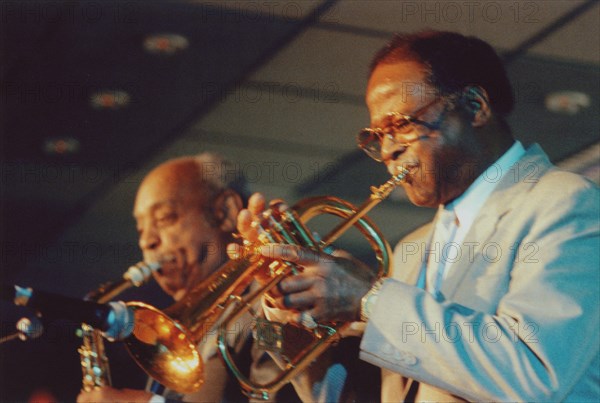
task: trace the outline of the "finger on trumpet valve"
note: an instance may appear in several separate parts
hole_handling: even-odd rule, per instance
[[[310,313],[306,311],[302,311],[304,312],[301,312],[298,319],[298,323],[308,329],[315,329],[318,325],[317,323]]]
[[[273,199],[269,204],[269,208],[273,210],[283,211],[284,210],[290,207],[288,207],[288,206],[283,199],[278,199]]]

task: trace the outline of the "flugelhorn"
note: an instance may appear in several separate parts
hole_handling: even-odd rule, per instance
[[[298,268],[293,264],[286,262],[270,262],[268,271],[271,280],[247,297],[232,299],[234,306],[222,321],[218,341],[219,348],[227,364],[240,383],[243,390],[250,398],[268,400],[279,389],[308,367],[310,363],[340,337],[340,332],[351,323],[337,323],[317,324],[310,318],[301,324],[286,324],[274,323],[258,318],[255,326],[254,335],[259,345],[266,349],[277,353],[284,352],[280,357],[284,362],[286,368],[278,377],[266,384],[259,384],[251,381],[236,365],[226,341],[226,330],[230,324],[252,309],[259,299],[286,277],[297,272]],[[391,248],[376,226],[366,215],[374,207],[389,196],[395,187],[403,181],[409,170],[404,169],[379,187],[371,187],[371,196],[358,208],[344,200],[329,196],[304,199],[291,208],[280,211],[274,209],[265,216],[273,225],[268,229],[262,226],[262,242],[294,244],[322,252],[350,228],[354,226],[366,237],[374,251],[378,263],[376,279],[389,274]],[[314,217],[323,214],[331,214],[344,219],[335,228],[320,240],[316,240],[306,226],[307,222]],[[293,332],[295,327],[296,335],[303,330],[309,334],[313,341],[301,346],[291,346],[297,355],[289,357],[285,350],[285,337]],[[294,345],[304,337],[295,337]]]
[[[227,325],[241,316],[268,291],[296,269],[292,264],[272,260],[258,254],[246,253],[239,259],[229,261],[193,289],[182,299],[163,312],[142,303],[127,304],[134,309],[135,323],[133,334],[125,340],[127,348],[138,364],[152,377],[169,388],[182,393],[191,393],[201,388],[203,381],[203,363],[196,346],[210,331],[219,328],[219,347],[227,364],[238,379],[244,392],[250,396],[266,399],[295,375],[307,367],[311,360],[325,350],[343,325],[319,326],[311,334],[321,341],[303,350],[302,357],[290,359],[288,365],[291,369],[267,385],[253,384],[238,368],[232,358],[226,341]],[[313,198],[302,201],[293,209],[282,212],[282,221],[274,224],[276,231],[265,231],[265,242],[278,242],[295,243],[322,251],[352,226],[356,226],[367,238],[374,249],[378,261],[377,278],[387,274],[389,266],[390,247],[374,224],[365,216],[373,207],[386,198],[399,183],[403,181],[408,171],[404,170],[379,187],[372,187],[369,199],[358,208],[343,200],[332,197]],[[331,214],[341,217],[345,220],[320,241],[316,241],[303,223],[320,214]],[[246,297],[241,296],[259,271],[269,272],[271,280],[257,291]]]

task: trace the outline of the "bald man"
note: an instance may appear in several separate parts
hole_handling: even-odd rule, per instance
[[[233,172],[226,161],[213,154],[202,154],[195,157],[184,157],[168,161],[152,170],[143,180],[138,190],[133,211],[139,236],[139,246],[146,261],[159,261],[164,262],[160,271],[153,274],[162,289],[177,301],[181,300],[188,292],[223,265],[227,260],[225,249],[227,244],[232,241],[232,233],[236,227],[236,218],[242,207],[241,184],[225,179],[240,179],[223,174]],[[217,354],[215,339],[208,337],[198,346],[205,363],[205,381],[201,390],[191,395],[182,396],[170,391],[163,393],[168,399],[209,402],[248,400],[241,395],[236,379],[231,379]],[[78,397],[78,402],[112,402],[116,401],[139,402],[160,402],[166,399],[147,391],[106,387],[90,392],[82,392]],[[246,334],[238,336],[232,347],[239,353],[243,348],[245,356],[252,355],[251,376],[267,380],[276,373],[277,369],[272,362],[258,351],[251,348]]]

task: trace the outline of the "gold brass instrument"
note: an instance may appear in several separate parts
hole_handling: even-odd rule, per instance
[[[249,253],[236,260],[229,261],[198,285],[183,298],[163,312],[142,303],[129,303],[128,306],[134,309],[135,325],[132,335],[124,341],[129,351],[139,365],[152,377],[165,386],[181,393],[190,393],[200,389],[203,382],[203,363],[196,346],[208,333],[219,329],[219,347],[227,364],[238,379],[245,393],[253,397],[265,398],[288,382],[293,376],[307,367],[311,361],[328,347],[344,324],[329,326],[319,325],[312,333],[317,342],[303,350],[301,357],[290,359],[288,363],[289,371],[267,385],[255,385],[237,368],[230,354],[226,339],[227,326],[245,313],[269,290],[275,286],[286,276],[297,271],[296,267],[289,263],[275,261],[258,254]],[[294,243],[322,251],[352,226],[356,226],[367,238],[373,247],[379,264],[377,276],[382,277],[388,272],[390,248],[372,222],[365,216],[373,207],[386,198],[399,183],[403,181],[408,171],[404,170],[377,188],[371,187],[372,194],[366,202],[358,208],[342,200],[332,197],[312,198],[298,204],[295,211],[287,210],[281,213],[282,223],[272,222],[278,231],[265,231],[263,238],[264,242],[277,242]],[[324,213],[337,215],[345,220],[318,243],[302,223],[315,216]],[[257,291],[246,297],[241,296],[259,271],[268,271],[272,279]]]
[[[201,389],[204,380],[202,358],[196,347],[199,342],[211,332],[216,331],[226,304],[232,295],[240,294],[253,280],[252,274],[257,267],[258,257],[247,259],[229,261],[186,294],[186,296],[168,308],[163,312],[149,305],[141,303],[128,303],[127,305],[134,310],[134,331],[124,342],[130,354],[142,369],[150,376],[168,388],[181,393],[191,393]]]
[[[82,346],[78,349],[82,368],[82,390],[89,392],[96,388],[107,386],[111,386],[110,369],[108,359],[105,352],[104,342],[100,331],[84,323],[81,327]],[[89,301],[100,303],[106,303],[127,289],[134,286],[138,287],[147,282],[152,277],[152,273],[160,268],[160,263],[151,263],[139,262],[128,269],[124,274],[122,279],[116,282],[103,284],[99,288],[92,291],[86,295],[85,299]]]
[[[358,209],[346,201],[333,197],[315,197],[302,200],[291,209],[270,212],[269,220],[272,224],[273,230],[263,229],[262,242],[295,244],[322,252],[350,228],[354,226],[366,237],[374,251],[378,264],[376,279],[388,275],[391,251],[389,245],[375,225],[366,215],[371,209],[389,196],[394,188],[403,181],[408,171],[404,170],[377,188],[371,186],[371,195]],[[224,318],[219,334],[218,344],[225,361],[238,380],[244,392],[251,398],[267,400],[278,390],[310,365],[312,361],[322,353],[334,342],[339,339],[341,331],[351,323],[342,323],[314,324],[301,326],[297,324],[281,324],[258,319],[255,328],[255,340],[264,348],[273,352],[282,353],[280,357],[285,361],[285,370],[275,379],[267,384],[258,384],[253,382],[239,370],[232,357],[226,341],[226,330],[230,324],[252,309],[259,299],[286,277],[298,271],[294,264],[283,262],[272,262],[269,266],[271,280],[244,299],[238,298],[232,302],[236,307]],[[323,214],[330,214],[340,217],[344,220],[320,241],[315,240],[305,224],[314,217]],[[308,331],[313,341],[296,346],[290,346],[292,350],[299,350],[294,357],[285,355],[286,335],[295,334],[293,345],[303,337],[298,337],[299,331]]]
[[[82,370],[82,390],[88,392],[101,387],[112,385],[110,374],[110,369],[108,359],[105,352],[104,343],[101,332],[82,322],[81,329],[82,344],[77,351],[79,351]]]

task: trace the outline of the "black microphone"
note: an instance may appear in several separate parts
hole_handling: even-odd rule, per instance
[[[124,339],[132,333],[134,328],[134,312],[122,302],[110,302],[106,304],[101,304],[37,290],[35,291],[30,288],[2,285],[0,289],[0,295],[2,299],[13,301],[15,305],[28,307],[34,309],[44,317],[52,319],[67,319],[86,324],[103,332],[104,336],[111,341]]]

